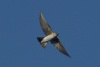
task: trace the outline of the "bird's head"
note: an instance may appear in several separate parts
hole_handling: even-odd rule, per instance
[[[57,31],[56,33],[57,37],[59,34]]]

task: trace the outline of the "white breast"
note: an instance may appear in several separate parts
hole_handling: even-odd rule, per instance
[[[43,38],[43,41],[42,39],[41,43],[50,41],[52,39],[58,35],[55,33],[53,33]]]

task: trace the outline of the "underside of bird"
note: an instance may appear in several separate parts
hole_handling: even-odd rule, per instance
[[[58,36],[58,33],[53,33],[49,35],[44,37],[37,37],[37,39],[40,43],[43,48],[45,48],[47,44],[47,42],[52,40],[53,39]]]
[[[70,56],[66,50],[63,46],[60,40],[57,38],[58,34],[59,33],[54,33],[51,28],[50,26],[46,21],[42,14],[42,12],[40,12],[40,18],[39,16],[40,23],[40,27],[41,25],[42,30],[46,36],[44,37],[37,37],[37,39],[40,43],[43,48],[45,48],[49,40],[51,43],[52,45],[53,43],[54,47],[58,48],[56,49],[58,50],[65,55],[69,57],[70,57]]]

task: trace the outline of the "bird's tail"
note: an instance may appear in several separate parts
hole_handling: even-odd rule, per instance
[[[44,37],[37,37],[37,39],[40,43],[43,48],[45,48],[47,44],[47,42],[43,43],[40,42],[42,41]]]

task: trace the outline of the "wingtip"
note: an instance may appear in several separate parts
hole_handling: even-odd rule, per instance
[[[40,18],[43,18],[43,15],[41,10],[40,13]]]
[[[42,10],[40,10],[40,16],[42,16]]]
[[[66,55],[70,58],[72,57],[70,55]]]
[[[71,58],[71,57],[67,52],[65,55],[70,58]]]

